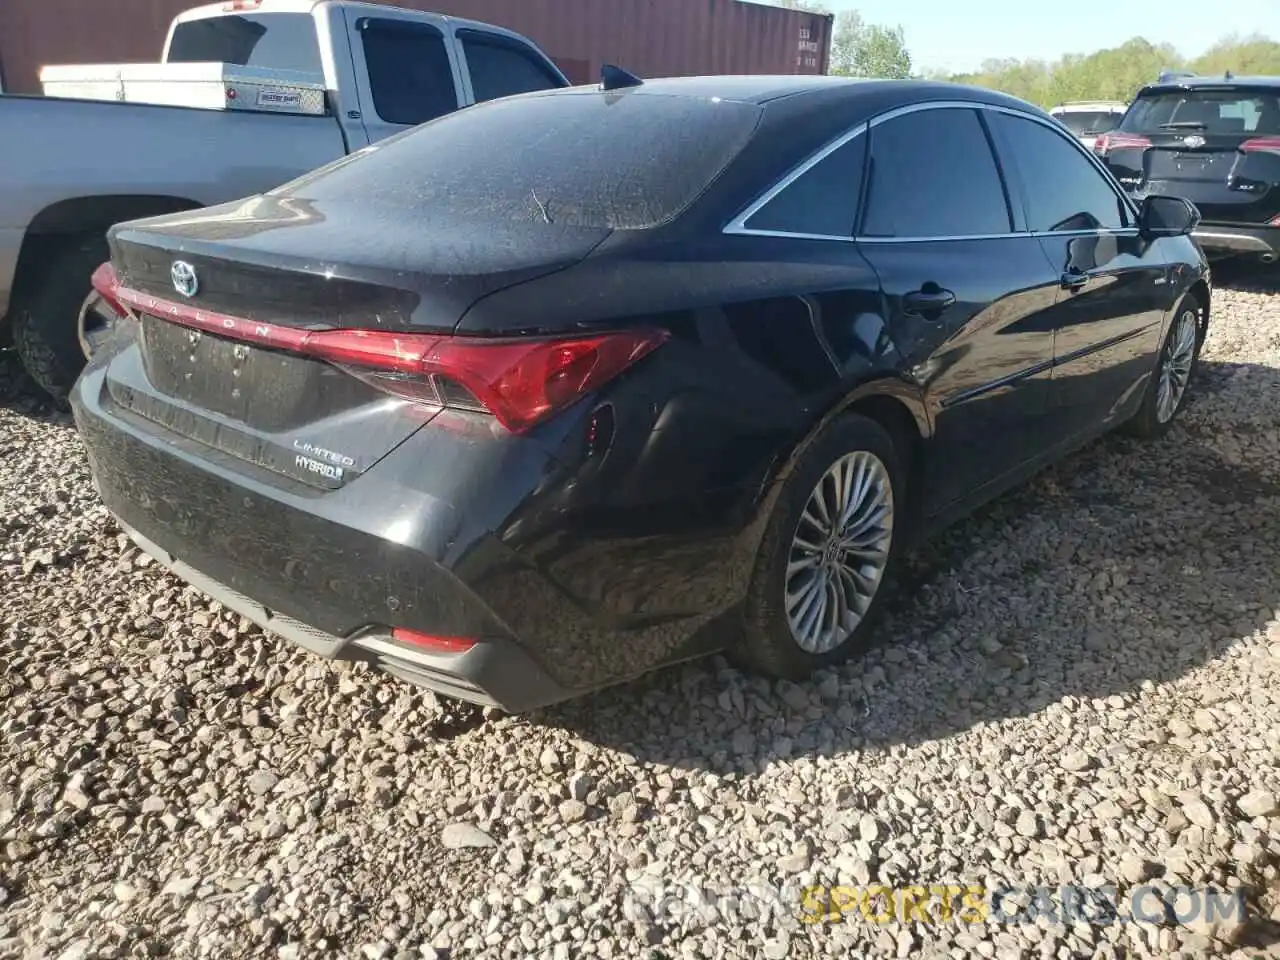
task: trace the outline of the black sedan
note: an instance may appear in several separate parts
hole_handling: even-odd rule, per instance
[[[1000,94],[936,83],[753,77],[653,81],[623,89],[577,88],[496,101],[448,116],[264,195],[225,206],[121,225],[111,232],[112,261],[94,279],[123,317],[76,387],[73,404],[103,500],[144,550],[229,608],[324,656],[360,657],[444,694],[522,711],[726,646],[759,671],[793,677],[844,658],[865,644],[895,560],[906,546],[1114,426],[1152,437],[1167,429],[1183,402],[1210,314],[1208,268],[1190,237],[1198,215],[1187,201],[1155,196],[1136,208],[1092,155],[1043,112]]]

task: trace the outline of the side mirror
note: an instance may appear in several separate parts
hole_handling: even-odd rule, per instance
[[[1143,236],[1154,239],[1161,237],[1189,235],[1200,222],[1201,215],[1197,207],[1190,201],[1180,197],[1166,196],[1147,196],[1141,203],[1139,228]]]

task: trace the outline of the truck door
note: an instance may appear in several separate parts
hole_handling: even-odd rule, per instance
[[[462,77],[445,20],[421,14],[388,8],[374,17],[353,9],[346,9],[356,71],[361,113],[370,144],[458,109],[465,102],[460,96]]]

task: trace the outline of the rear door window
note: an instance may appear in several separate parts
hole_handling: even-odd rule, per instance
[[[957,238],[1011,233],[1010,213],[1003,182],[983,126],[974,109],[939,109],[911,112],[876,125],[871,130],[871,150],[862,237],[916,239]]]
[[[242,16],[219,16],[181,22],[175,27],[167,57],[168,62],[217,62],[319,74],[323,72],[315,22],[309,14],[291,13],[274,13]]]
[[[518,94],[563,86],[563,81],[524,45],[506,38],[471,30],[461,30],[456,33],[462,45],[476,103]]]
[[[1219,90],[1187,90],[1155,93],[1141,96],[1125,117],[1120,129],[1127,132],[1164,133],[1183,131],[1213,135],[1280,135],[1280,94],[1223,89]]]
[[[847,239],[852,239],[867,148],[867,136],[860,135],[833,151],[787,186],[744,222],[745,229],[764,232]]]
[[[1117,191],[1078,145],[1062,134],[1036,121],[992,111],[989,121],[1000,142],[1002,151],[1010,156],[1018,171],[1026,194],[1028,229],[1034,232],[1061,232],[1123,228],[1130,225],[1128,209]]]
[[[431,25],[391,19],[371,19],[360,21],[360,30],[374,108],[380,119],[388,123],[407,125],[422,124],[458,109],[459,105],[449,56],[442,33]]]

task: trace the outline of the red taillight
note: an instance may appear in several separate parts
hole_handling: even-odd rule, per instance
[[[667,339],[666,332],[655,330],[624,331],[587,338],[547,340],[496,340],[358,330],[338,330],[309,334],[300,352],[331,362],[388,391],[409,399],[466,407],[482,406],[513,432],[525,430],[617,376]],[[474,400],[450,390],[450,383],[461,386]]]
[[[1101,157],[1107,157],[1113,150],[1126,149],[1145,149],[1152,146],[1151,140],[1145,136],[1123,133],[1112,132],[1099,135],[1094,144],[1094,152]]]
[[[1243,152],[1267,152],[1275,154],[1280,154],[1280,136],[1269,136],[1251,139],[1241,144],[1240,149]]]
[[[470,638],[446,636],[438,636],[400,628],[394,628],[391,635],[396,641],[438,653],[453,654],[463,653],[474,647],[477,641]]]
[[[254,10],[260,7],[262,0],[229,0],[229,2],[224,3],[222,8],[224,12],[240,12]]]
[[[110,262],[106,262],[95,271],[91,278],[92,286],[109,306],[121,317],[127,317],[130,313],[117,297],[119,286],[115,271]]]
[[[523,431],[611,380],[669,339],[666,330],[636,329],[585,337],[553,339],[492,339],[358,329],[310,331],[247,320],[149,296],[120,285],[112,273],[109,289],[117,300],[164,319],[234,339],[298,353],[329,362],[386,391],[414,401],[488,411],[513,433]]]

